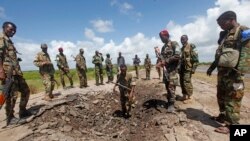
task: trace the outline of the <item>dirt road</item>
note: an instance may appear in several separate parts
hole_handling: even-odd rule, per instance
[[[141,78],[137,80],[136,93],[137,106],[132,111],[132,117],[125,119],[120,115],[119,93],[112,93],[113,84],[107,84],[96,87],[93,81],[89,82],[90,87],[84,89],[74,88],[65,90],[59,89],[53,94],[58,97],[51,102],[46,102],[42,100],[42,93],[31,96],[29,106],[36,115],[27,119],[25,124],[3,128],[5,125],[5,116],[3,108],[0,112],[0,134],[1,140],[16,140],[27,141],[34,140],[38,141],[51,140],[61,141],[65,140],[70,141],[86,140],[90,141],[117,140],[146,141],[218,141],[225,141],[229,140],[229,135],[221,134],[214,132],[214,128],[220,125],[208,117],[218,114],[218,108],[216,100],[216,84],[211,84],[193,78],[194,94],[192,103],[185,104],[180,101],[175,102],[178,109],[175,113],[166,113],[167,104],[165,95],[166,91],[162,82],[158,79],[155,71],[153,68],[151,80],[144,80],[146,74],[142,69],[140,74]],[[250,124],[250,98],[248,93],[243,100],[243,105],[241,111],[241,124]],[[180,87],[177,87],[177,95],[181,96]],[[15,110],[18,111],[18,105]]]

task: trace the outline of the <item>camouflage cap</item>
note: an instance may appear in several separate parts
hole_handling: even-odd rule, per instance
[[[44,49],[48,48],[46,43],[42,43],[41,46],[42,49]]]

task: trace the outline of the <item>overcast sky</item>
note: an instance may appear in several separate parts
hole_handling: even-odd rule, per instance
[[[195,44],[198,50],[200,62],[208,62],[213,60],[215,50],[217,47],[218,34],[221,30],[217,24],[216,20],[220,14],[228,10],[234,10],[237,14],[239,23],[250,27],[250,0],[86,0],[82,1],[56,0],[20,0],[16,1],[12,0],[1,0],[0,5],[0,20],[1,24],[5,21],[13,21],[17,26],[17,32],[13,39],[17,50],[23,55],[19,55],[23,60],[21,63],[22,70],[37,70],[33,63],[36,53],[40,51],[40,43],[47,43],[49,47],[48,51],[55,65],[55,57],[58,52],[58,47],[63,47],[65,53],[71,68],[75,68],[75,63],[71,55],[77,56],[80,48],[84,49],[88,67],[93,67],[92,60],[95,50],[102,52],[103,54],[110,53],[114,63],[116,63],[116,59],[120,50],[126,59],[126,63],[131,64],[136,53],[143,60],[147,52],[154,63],[156,60],[154,50],[155,46],[163,47],[158,34],[163,29],[167,29],[170,33],[171,39],[180,43],[180,36],[186,33],[189,37],[189,41]]]

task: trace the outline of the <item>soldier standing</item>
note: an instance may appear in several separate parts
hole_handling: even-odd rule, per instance
[[[112,59],[110,58],[110,54],[106,54],[105,64],[106,66],[106,70],[108,78],[108,79],[107,83],[112,82],[114,78],[113,75],[113,68]]]
[[[54,98],[54,97],[52,93],[54,89],[55,82],[54,77],[55,70],[50,58],[50,57],[47,51],[47,44],[41,44],[41,47],[42,51],[37,54],[34,61],[33,62],[35,66],[39,67],[39,72],[41,76],[43,83],[43,84],[45,87],[45,95],[43,99],[47,101],[53,100],[51,99]]]
[[[151,64],[151,59],[150,59],[148,54],[146,54],[146,57],[144,61],[144,65],[146,72],[146,80],[150,80],[150,76]]]
[[[96,85],[98,86],[99,84],[104,85],[103,80],[103,68],[102,63],[104,60],[103,56],[102,55],[102,54],[97,51],[95,51],[95,54],[92,59],[92,63],[95,64],[95,71]],[[99,77],[101,82],[100,84],[99,82]]]
[[[121,52],[119,52],[119,55],[117,59],[117,73],[120,73],[120,67],[121,65],[125,65],[125,61],[124,57],[123,57]]]
[[[180,99],[185,103],[189,101],[187,100],[190,100],[193,93],[193,88],[191,80],[192,74],[194,74],[199,62],[198,58],[198,54],[195,45],[191,43],[188,43],[188,36],[186,35],[182,35],[181,38],[181,42],[183,46],[182,45],[181,52],[181,60],[179,72],[180,78],[180,83],[182,91],[183,97]]]
[[[230,48],[240,52],[243,47],[249,48],[250,43],[249,40],[244,41],[242,35],[246,29],[249,33],[249,28],[241,25],[237,22],[236,13],[232,11],[226,11],[218,17],[217,21],[218,25],[225,31],[221,31],[220,36],[218,42],[220,45],[216,51],[216,55],[215,63],[212,64],[207,71],[207,74],[210,76],[213,70],[217,67],[218,71],[217,78],[217,100],[219,107],[220,113],[218,117],[214,117],[213,119],[226,124],[227,125],[218,128],[214,130],[217,132],[227,134],[229,133],[229,125],[235,124],[239,124],[240,116],[240,110],[242,99],[244,95],[244,82],[243,80],[244,74],[238,71],[238,64],[234,67],[224,67],[220,65],[220,59],[218,60],[223,53],[221,49]],[[230,61],[233,56],[230,56]],[[238,63],[240,63],[237,56]],[[245,44],[247,46],[242,46]]]
[[[140,58],[139,59],[137,55],[135,55],[135,58],[133,60],[134,67],[136,72],[136,76],[138,80],[139,78],[139,71],[140,63],[140,61],[141,63]]]
[[[60,53],[56,55],[56,59],[58,68],[59,70],[60,78],[63,88],[66,88],[64,79],[64,75],[66,75],[70,82],[70,83],[71,88],[73,88],[73,84],[72,75],[70,73],[68,64],[66,56],[63,53],[63,48],[60,47],[58,50],[59,52]]]
[[[125,65],[121,65],[120,68],[121,71],[119,75],[118,73],[116,85],[114,86],[113,90],[114,92],[117,85],[119,86],[120,95],[120,99],[122,111],[123,116],[126,118],[130,116],[130,112],[132,104],[134,104],[135,96],[134,97],[135,84],[136,86],[135,78],[134,80],[132,74],[127,72],[127,66]]]
[[[76,57],[75,59],[76,63],[76,67],[77,73],[79,77],[80,84],[80,88],[86,87],[88,86],[87,83],[87,74],[86,76],[87,69],[85,57],[83,56],[84,52],[84,51],[85,50],[81,49],[80,48],[79,53]]]
[[[9,91],[9,96],[5,97],[6,103],[6,107],[5,105],[7,120],[7,125],[16,123],[18,122],[17,118],[15,118],[14,114],[14,110],[15,104],[17,97],[16,93],[17,91],[21,92],[21,97],[19,107],[19,117],[22,118],[26,117],[31,115],[31,114],[26,108],[29,98],[30,94],[30,90],[24,78],[20,67],[19,62],[22,59],[17,58],[17,53],[18,53],[13,43],[10,38],[13,37],[16,32],[16,26],[14,23],[10,22],[4,22],[2,27],[3,31],[0,35],[0,78],[1,82],[0,86],[1,94],[3,94],[3,88],[7,89],[5,84],[8,76],[9,78],[13,80],[13,83]]]
[[[168,106],[167,111],[170,112],[174,112],[175,110],[174,104],[175,102],[175,95],[176,87],[178,84],[178,75],[177,68],[179,63],[180,57],[180,51],[178,43],[175,41],[171,41],[169,38],[169,34],[167,30],[164,30],[160,32],[159,35],[164,45],[161,50],[161,57],[163,69],[164,70],[163,81],[164,81],[167,92]]]

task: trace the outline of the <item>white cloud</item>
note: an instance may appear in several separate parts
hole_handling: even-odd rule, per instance
[[[94,30],[88,29],[90,28],[85,28],[85,32],[84,33],[85,37],[89,39],[95,43],[96,45],[100,46],[104,44],[104,38],[98,37],[97,37],[93,31]]]
[[[172,41],[173,40],[175,40],[179,42],[180,38],[181,35],[186,34],[189,36],[189,42],[191,42],[197,45],[199,53],[199,57],[201,61],[211,61],[214,59],[214,55],[217,44],[218,37],[221,30],[217,24],[216,20],[220,14],[226,11],[231,10],[235,11],[237,14],[238,23],[249,26],[250,20],[249,18],[250,16],[249,12],[250,2],[249,0],[219,0],[215,2],[215,7],[211,8],[208,9],[206,15],[200,16],[194,16],[196,17],[193,22],[182,25],[178,24],[173,21],[171,21],[166,25],[166,29],[168,29],[170,33]]]
[[[94,28],[99,32],[104,32],[102,33],[108,32],[112,32],[114,30],[113,27],[113,22],[109,20],[104,20],[98,19],[100,20],[94,20],[90,22],[92,23]]]
[[[5,10],[4,8],[0,6],[0,19],[3,18],[5,18],[6,17]]]

